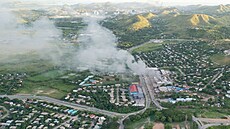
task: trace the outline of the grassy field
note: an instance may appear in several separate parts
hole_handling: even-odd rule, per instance
[[[147,43],[149,44],[145,44],[137,48],[136,48],[131,52],[133,53],[144,52],[153,51],[161,48],[162,46],[162,44],[160,43]]]
[[[212,126],[214,127],[210,127],[207,129],[230,129],[230,126]]]
[[[219,64],[220,65],[230,65],[230,56],[225,55],[221,54],[215,54],[217,55],[213,55],[211,58],[211,60]]]
[[[28,73],[36,73],[45,71],[50,69],[54,67],[54,66],[51,61],[39,59],[39,57],[35,55],[30,55],[32,56],[26,55],[18,55],[20,56],[15,56],[7,60],[0,60],[0,73],[4,74],[5,73],[19,72]]]
[[[27,78],[24,82],[22,87],[16,91],[18,92],[16,93],[23,94],[28,94],[43,95],[59,99],[63,98],[66,94],[73,90],[76,86],[74,85],[64,83],[63,80],[60,79],[60,77],[67,73],[61,70],[55,69],[53,70],[47,71]]]
[[[54,69],[55,65],[50,61],[41,59],[36,55],[20,55],[13,57],[8,60],[1,60],[0,63],[0,74],[13,73],[26,73],[28,77],[23,80],[23,86],[18,89],[16,89],[16,93],[21,94],[28,94],[43,95],[59,99],[62,98],[73,89],[75,88],[75,85],[72,85],[64,83],[60,78],[61,76],[65,74],[66,73],[62,71],[64,70]]]
[[[60,80],[54,80],[42,82],[33,82],[26,80],[23,87],[17,90],[17,93],[22,94],[30,94],[39,95],[43,95],[59,99],[63,98],[64,96],[76,87],[75,85],[71,85],[65,84]]]
[[[205,112],[202,114],[201,113],[201,117],[210,118],[219,118],[227,116],[223,114],[218,112],[207,111]]]
[[[149,123],[150,122],[154,123],[152,122],[154,121],[149,121],[149,118],[144,118],[146,119],[142,119],[134,123],[131,123],[127,125],[125,125],[125,129],[138,129],[142,127],[143,126],[144,128],[144,125]]]
[[[29,77],[28,80],[36,82],[46,81],[54,79],[63,75],[64,75],[65,72],[58,70],[50,70],[52,71],[48,71],[35,76]]]

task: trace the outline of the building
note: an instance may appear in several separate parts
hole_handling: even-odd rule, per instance
[[[178,98],[175,100],[171,98],[170,99],[169,97],[168,102],[175,104],[173,103],[180,102],[190,102],[197,99],[192,98]]]
[[[138,89],[136,84],[132,84],[129,88],[131,96],[132,95],[138,94]]]
[[[139,99],[144,98],[144,95],[142,90],[141,87],[136,84],[132,84],[129,88],[130,94],[134,99]]]

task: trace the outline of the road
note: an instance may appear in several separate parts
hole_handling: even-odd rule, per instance
[[[58,105],[60,105],[75,109],[80,110],[89,111],[98,113],[112,117],[121,117],[121,119],[119,121],[120,125],[119,129],[124,129],[123,121],[131,115],[135,115],[141,113],[143,113],[150,105],[150,103],[147,99],[146,107],[143,109],[139,111],[125,114],[121,113],[113,112],[100,109],[83,105],[72,103],[56,99],[44,96],[27,95],[22,95],[18,94],[20,95],[0,95],[0,98],[7,97],[11,99],[18,99],[22,100],[29,99],[37,99],[44,100],[44,101]]]
[[[154,94],[154,90],[151,88],[156,87],[156,85],[153,81],[151,77],[147,75],[142,75],[142,78],[144,82],[145,80],[146,87],[148,94],[150,97],[154,105],[156,105],[156,107],[160,110],[165,109],[165,108],[161,106],[157,100],[155,98]]]
[[[9,117],[9,112],[4,106],[0,106],[0,108],[1,108],[6,111],[6,114],[4,116],[0,117],[0,120],[6,118],[8,115]]]
[[[52,98],[44,96],[29,95],[19,95],[21,94],[15,95],[0,95],[0,98],[7,97],[11,99],[18,99],[22,100],[29,99],[38,99],[46,101],[53,104],[60,105],[75,109],[80,110],[89,111],[98,113],[112,117],[118,117],[122,118],[118,121],[120,125],[119,128],[120,129],[124,129],[124,126],[123,121],[127,118],[132,115],[136,115],[144,112],[150,107],[151,101],[161,110],[164,108],[156,101],[154,97],[150,92],[151,91],[150,88],[152,85],[151,81],[147,79],[149,79],[146,75],[142,75],[141,77],[140,75],[140,84],[143,90],[143,91],[145,98],[145,108],[139,111],[134,112],[125,114],[126,113],[121,113],[113,112],[96,108],[78,104],[68,102]]]
[[[120,125],[119,128],[120,129],[124,129],[124,123],[123,125],[124,120],[128,118],[129,116],[134,115],[145,112],[147,108],[148,109],[150,107],[151,101],[149,98],[150,98],[149,94],[147,94],[146,83],[143,79],[143,77],[141,76],[139,76],[140,80],[140,85],[142,88],[145,98],[145,108],[139,111],[127,114],[128,115],[124,116],[118,121]]]
[[[193,116],[192,119],[193,121],[197,123],[199,129],[206,129],[213,126],[228,125],[230,125],[230,121],[229,117],[228,119],[218,119],[204,118],[197,118]],[[208,123],[209,124],[204,124],[204,123]]]
[[[11,99],[18,99],[22,100],[29,99],[40,99],[48,102],[51,103],[58,105],[60,105],[75,109],[80,110],[96,112],[102,114],[112,117],[117,117],[126,116],[127,114],[118,113],[104,110],[96,108],[83,105],[72,103],[56,99],[44,96],[27,95],[0,95],[0,98],[7,97]]]
[[[224,71],[224,68],[222,68],[222,70],[218,72],[218,73],[213,76],[213,78],[203,87],[205,88],[209,85],[211,85],[214,81],[215,79],[215,81],[220,77],[221,77]]]
[[[72,117],[68,120],[64,122],[58,126],[57,126],[52,129],[58,129],[62,126],[68,123],[70,123],[70,121],[74,119],[79,119],[75,116],[73,117]]]

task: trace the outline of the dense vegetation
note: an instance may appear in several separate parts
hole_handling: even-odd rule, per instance
[[[159,111],[152,109],[148,109],[142,114],[133,115],[129,117],[129,118],[124,121],[125,125],[126,125],[137,122],[148,117],[154,121],[157,122],[170,123],[177,122],[192,121],[192,114],[188,112],[184,111],[182,111],[175,109],[167,109],[160,111]],[[167,125],[166,123],[166,128],[168,128],[167,126],[171,127],[169,126],[171,125]],[[194,127],[194,129],[198,128],[196,127]],[[194,124],[193,126],[195,126]]]

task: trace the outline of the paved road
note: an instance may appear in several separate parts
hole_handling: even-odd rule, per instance
[[[146,87],[146,83],[143,78],[143,76],[139,76],[140,80],[140,85],[142,88],[145,98],[145,108],[139,111],[132,113],[130,113],[125,116],[124,116],[118,121],[120,125],[119,128],[120,129],[124,129],[124,123],[123,125],[124,120],[128,118],[129,116],[134,115],[145,112],[147,108],[148,109],[150,106],[151,102],[149,94],[146,93],[148,93]]]
[[[202,129],[200,128],[204,125],[203,124],[200,120],[199,122],[199,119],[193,116],[192,115],[192,119],[195,123],[196,121],[197,126],[198,124],[198,129]]]
[[[118,113],[109,111],[103,110],[96,108],[83,105],[72,103],[56,99],[44,96],[27,95],[0,95],[0,98],[5,97],[7,97],[11,99],[22,99],[20,100],[29,99],[38,99],[45,100],[45,101],[59,105],[61,105],[75,109],[79,110],[83,110],[95,112],[106,115],[112,117],[117,117],[126,116],[127,114]]]
[[[156,106],[159,110],[165,109],[165,108],[161,106],[157,100],[155,99],[154,92],[152,88],[156,85],[152,80],[151,77],[147,76],[148,75],[144,75],[143,74],[142,79],[145,81],[148,92],[149,95],[152,101]]]
[[[230,125],[230,119],[218,119],[204,118],[197,118],[193,116],[192,119],[193,121],[197,123],[199,129],[206,129],[213,126],[228,125]],[[204,124],[203,122],[207,123],[209,124]]]
[[[213,77],[204,87],[205,88],[209,85],[210,85],[215,81],[213,80],[217,81],[215,80],[222,76],[223,72],[224,72],[224,68],[223,67],[221,71],[220,71],[215,75]]]
[[[6,118],[8,115],[9,117],[9,112],[4,106],[0,106],[0,108],[1,108],[6,111],[6,114],[4,116],[0,117],[0,120]]]
[[[148,109],[150,107],[151,101],[152,100],[153,102],[160,110],[164,108],[162,107],[161,107],[159,103],[155,100],[154,96],[151,96],[150,92],[151,91],[147,88],[151,86],[149,81],[146,81],[146,76],[142,75],[141,77],[140,75],[140,81],[143,91],[143,92],[145,96],[145,108],[139,111],[125,114],[126,113],[120,113],[108,111],[96,108],[83,105],[72,103],[56,99],[44,96],[26,95],[0,95],[0,98],[5,97],[7,97],[11,99],[22,99],[20,100],[29,99],[40,99],[46,101],[50,103],[55,103],[53,104],[61,105],[75,109],[80,110],[82,110],[94,112],[106,115],[112,117],[120,117],[122,118],[118,121],[120,125],[119,128],[120,129],[124,129],[123,121],[127,118],[132,115],[134,115],[145,112],[147,108]]]
[[[0,95],[0,98],[7,97],[11,99],[18,99],[22,100],[29,99],[38,99],[46,101],[50,103],[57,104],[55,105],[60,105],[68,107],[79,110],[82,110],[94,112],[106,115],[112,117],[121,117],[121,119],[119,121],[120,125],[120,129],[122,129],[124,128],[123,121],[131,115],[135,115],[141,113],[142,113],[148,108],[150,104],[146,104],[148,105],[143,109],[139,111],[125,114],[121,113],[119,113],[103,110],[96,108],[83,105],[72,103],[56,99],[44,96],[27,95]],[[148,100],[147,102],[149,103]]]

